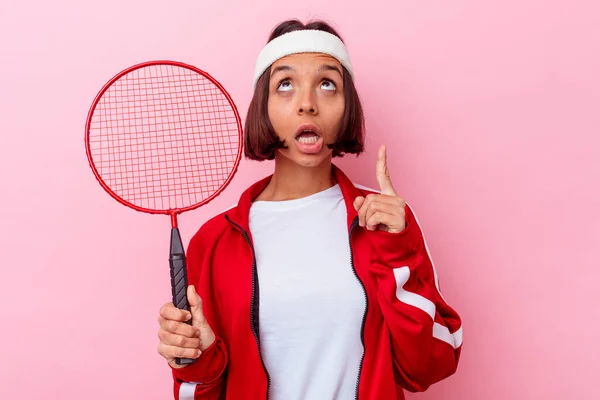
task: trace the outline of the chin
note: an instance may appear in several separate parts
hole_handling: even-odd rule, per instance
[[[301,159],[296,162],[299,166],[310,168],[320,166],[323,162],[325,160],[321,159],[317,160],[313,158],[314,159]]]
[[[332,151],[327,152],[317,154],[304,154],[300,153],[290,154],[290,152],[281,152],[279,153],[289,161],[299,166],[307,168],[312,168],[317,167],[321,165],[326,161],[331,160]]]

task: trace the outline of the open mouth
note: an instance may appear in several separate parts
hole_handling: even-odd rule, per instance
[[[316,143],[321,137],[319,128],[313,124],[307,123],[299,126],[296,132],[295,140],[302,142],[300,143],[312,144]]]
[[[321,149],[323,145],[323,139],[319,127],[314,124],[306,123],[299,126],[296,131],[295,140],[299,150],[302,152],[311,154],[318,153]]]
[[[308,130],[304,130],[296,136],[296,140],[304,144],[316,144],[320,137],[317,133],[313,132],[315,131]]]

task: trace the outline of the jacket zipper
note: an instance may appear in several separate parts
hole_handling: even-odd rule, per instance
[[[365,309],[363,315],[361,327],[361,342],[363,346],[363,352],[359,366],[359,370],[356,383],[355,399],[358,400],[359,396],[359,390],[360,378],[362,370],[365,353],[364,328],[365,328],[366,316],[368,308],[368,299],[365,287],[363,283],[359,277],[354,264],[352,247],[351,238],[352,233],[357,224],[359,220],[357,215],[352,222],[349,232],[349,238],[350,258],[352,269],[356,278],[362,287],[365,300]]]
[[[271,380],[262,356],[259,336],[256,327],[258,324],[258,308],[256,305],[256,289],[258,285],[257,276],[257,266],[254,247],[246,231],[239,225],[230,220],[226,214],[225,219],[240,231],[251,248],[253,260],[252,269],[252,290],[250,312],[250,326],[256,341],[260,359],[262,366],[267,378],[267,391],[265,399],[268,400],[271,384]]]
[[[255,311],[256,305],[256,288],[258,284],[257,279],[257,267],[254,247],[247,233],[242,227],[230,220],[226,214],[225,219],[237,228],[241,232],[251,249],[253,258],[252,273],[252,289],[250,313],[250,325],[257,344],[259,355],[263,369],[267,377],[267,390],[266,399],[268,400],[271,382],[270,377],[262,356],[259,337],[255,326],[255,322],[258,318]],[[363,352],[359,366],[355,392],[355,399],[358,400],[359,396],[359,386],[365,353],[364,331],[368,306],[368,297],[363,283],[359,277],[354,264],[351,237],[352,233],[358,222],[358,217],[355,217],[351,225],[348,238],[349,238],[350,260],[353,272],[361,286],[363,291],[365,302],[365,309],[363,315],[361,326],[361,342],[363,346]]]

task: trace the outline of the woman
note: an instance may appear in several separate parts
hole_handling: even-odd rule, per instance
[[[245,156],[255,160],[275,159],[274,173],[244,191],[237,206],[205,222],[188,246],[188,296],[192,313],[165,304],[160,310],[159,353],[167,359],[173,373],[175,399],[273,399],[277,400],[328,399],[404,399],[403,389],[419,392],[455,372],[462,346],[461,319],[439,294],[435,271],[415,216],[394,189],[386,168],[385,147],[380,148],[376,171],[381,193],[356,187],[331,160],[346,153],[360,154],[363,150],[364,123],[360,102],[354,86],[352,67],[344,44],[331,26],[319,21],[304,25],[297,21],[287,21],[277,26],[257,60],[254,83],[255,90],[245,125]],[[195,358],[195,363],[186,366],[175,364],[175,357]],[[192,318],[192,326],[183,323]]]

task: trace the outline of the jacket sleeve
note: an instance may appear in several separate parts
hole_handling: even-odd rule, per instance
[[[371,265],[371,271],[378,283],[378,299],[385,321],[390,333],[396,382],[405,389],[414,392],[426,390],[429,386],[451,375],[456,371],[462,346],[462,327],[460,317],[448,304],[440,293],[437,275],[421,230],[415,215],[407,203],[406,208],[406,227],[402,232],[394,234],[383,231],[374,231],[370,232],[373,247]]]
[[[208,275],[208,273],[203,273],[210,264],[205,249],[206,239],[202,239],[203,228],[193,237],[187,249],[186,262],[186,268],[188,276],[188,283],[195,286],[204,303],[204,312],[208,322],[215,333],[216,339],[214,343],[202,353],[194,363],[182,368],[171,368],[174,381],[174,400],[219,400],[225,397],[226,372],[228,361],[228,353],[225,344],[215,329],[215,317],[209,304],[211,299],[209,298],[208,283],[201,279],[203,275]]]

